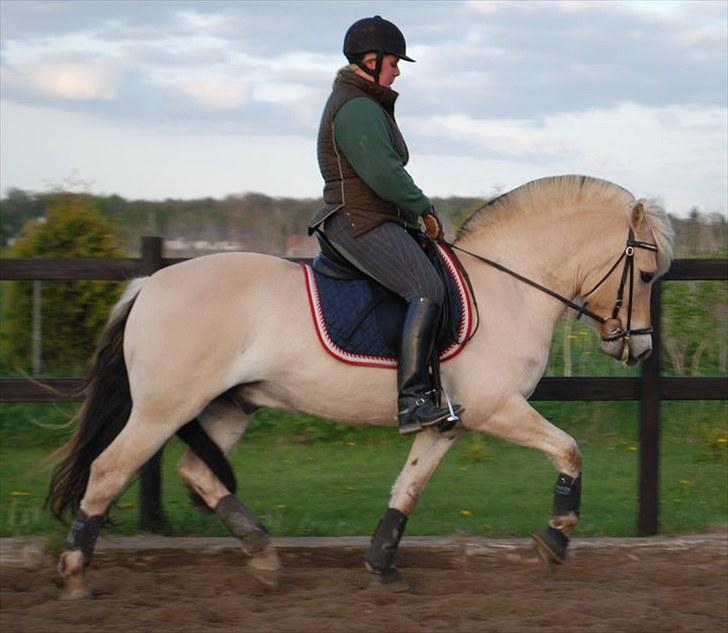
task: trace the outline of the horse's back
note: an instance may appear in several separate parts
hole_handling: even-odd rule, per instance
[[[162,269],[146,280],[130,314],[125,334],[125,356],[133,368],[148,364],[150,371],[171,373],[175,379],[184,380],[183,374],[223,373],[221,380],[227,383],[227,375],[238,364],[241,353],[263,332],[285,324],[284,315],[304,311],[307,305],[303,277],[297,265],[277,257],[255,253],[226,253],[199,257]]]

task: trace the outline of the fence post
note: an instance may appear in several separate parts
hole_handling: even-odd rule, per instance
[[[640,388],[639,479],[638,531],[638,536],[653,536],[658,533],[659,483],[660,417],[660,398],[661,316],[661,282],[657,281],[653,286],[651,294],[651,319],[654,330],[653,337],[653,349],[650,358],[642,363]]]
[[[163,450],[159,450],[141,469],[140,482],[140,512],[139,516],[140,528],[145,531],[158,532],[163,530],[165,523],[162,509],[161,496],[161,467]],[[162,238],[155,236],[144,236],[141,242],[141,271],[143,275],[150,275],[162,268]]]

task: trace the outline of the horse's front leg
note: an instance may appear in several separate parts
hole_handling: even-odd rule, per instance
[[[538,553],[550,569],[551,565],[563,563],[566,557],[569,540],[569,534],[578,522],[580,517],[582,456],[575,439],[549,422],[530,406],[528,402],[519,395],[514,395],[506,404],[493,415],[477,424],[474,428],[514,443],[538,449],[550,457],[559,472],[554,490],[552,517],[547,528],[532,534]]]
[[[408,587],[394,566],[394,562],[399,544],[404,532],[408,517],[411,513],[435,470],[456,439],[462,433],[462,429],[458,428],[444,433],[434,430],[425,430],[418,433],[412,445],[406,462],[393,487],[388,509],[376,529],[366,556],[366,566],[375,576],[375,581],[394,590],[404,590]]]

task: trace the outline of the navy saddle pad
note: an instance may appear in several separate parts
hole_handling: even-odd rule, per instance
[[[337,359],[350,364],[380,367],[396,367],[401,334],[406,308],[405,301],[369,279],[338,279],[324,275],[303,263],[310,308],[319,339],[325,349]],[[471,297],[458,261],[447,247],[437,243],[437,254],[446,272],[446,285],[449,297],[448,308],[449,322],[443,329],[437,342],[441,361],[448,360],[457,354],[471,335],[474,323]]]

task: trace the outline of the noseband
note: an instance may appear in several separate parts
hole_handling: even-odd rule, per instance
[[[513,271],[499,263],[450,243],[451,248],[467,254],[549,295],[563,303],[577,312],[577,319],[585,315],[602,324],[602,341],[609,342],[624,339],[626,343],[632,335],[645,335],[653,333],[653,327],[631,329],[633,301],[634,277],[632,273],[634,266],[635,249],[641,248],[655,252],[659,250],[655,244],[634,239],[634,231],[630,227],[624,251],[618,259],[594,287],[583,295],[584,299],[596,291],[612,274],[616,270],[620,263],[624,262],[619,286],[615,303],[610,317],[604,317],[588,309],[586,301],[579,304],[550,289],[535,282]],[[625,287],[629,279],[629,287],[627,321],[627,327],[623,327],[618,315],[623,305]]]

